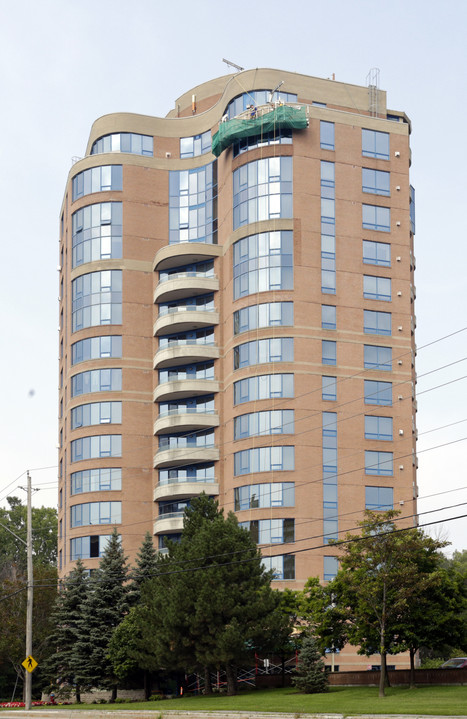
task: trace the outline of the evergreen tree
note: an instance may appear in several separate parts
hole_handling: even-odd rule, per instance
[[[84,687],[112,688],[112,699],[116,698],[117,682],[108,653],[108,648],[113,632],[128,612],[128,588],[126,583],[128,571],[119,536],[116,529],[114,529],[97,571],[90,581],[90,587],[82,609],[82,617],[79,622],[79,631],[73,654],[73,666],[76,682]]]
[[[129,601],[132,606],[139,602],[141,594],[141,587],[143,583],[155,577],[158,564],[158,553],[154,546],[153,539],[150,533],[146,532],[144,539],[136,558],[136,565],[132,573],[133,578],[129,590]]]
[[[303,640],[302,647],[299,653],[298,660],[298,666],[294,674],[293,681],[293,685],[302,692],[307,693],[322,693],[328,691],[328,678],[325,669],[325,664],[317,648],[316,640],[310,636],[306,636]]]
[[[226,669],[228,693],[236,692],[236,667],[238,663],[249,659],[256,648],[264,651],[276,641],[279,633],[289,633],[288,618],[279,610],[280,594],[270,588],[270,574],[264,570],[259,552],[249,533],[238,526],[237,518],[231,513],[225,518],[217,503],[205,495],[200,495],[185,512],[185,521],[181,542],[170,547],[168,559],[160,561],[158,577],[145,585],[142,592],[144,605],[140,612],[144,625],[144,639],[148,651],[153,651],[159,662],[159,666],[205,670],[221,666]]]
[[[75,645],[80,633],[80,626],[83,616],[83,605],[86,599],[89,585],[88,577],[83,563],[78,559],[73,570],[63,581],[52,612],[51,621],[53,628],[47,643],[51,653],[42,666],[43,671],[48,680],[57,692],[61,690],[74,688],[77,702],[80,702],[80,687],[75,682],[75,673],[73,667],[73,660]]]

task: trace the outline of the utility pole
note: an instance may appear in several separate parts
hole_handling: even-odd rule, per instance
[[[31,478],[28,470],[27,475],[27,607],[26,630],[26,657],[32,656],[32,624],[33,602],[33,574],[32,551],[32,518],[31,495]],[[32,673],[25,670],[25,710],[31,710],[32,686]]]

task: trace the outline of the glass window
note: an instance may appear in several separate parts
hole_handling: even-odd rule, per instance
[[[71,363],[74,365],[87,360],[105,358],[120,358],[122,355],[122,336],[118,335],[108,335],[84,339],[72,344],[71,349]]]
[[[322,363],[330,365],[336,365],[337,361],[337,343],[334,341],[322,340]]]
[[[365,415],[365,439],[389,441],[393,441],[393,420],[391,417],[387,417],[371,415]]]
[[[233,156],[234,158],[254,148],[280,144],[292,144],[292,130],[283,128],[279,130],[267,132],[260,135],[240,139],[233,144]]]
[[[321,161],[320,166],[321,200],[321,292],[328,294],[336,294],[336,257],[335,253],[336,249],[335,234],[335,167],[333,162]]]
[[[293,172],[292,157],[273,157],[258,160],[248,163],[233,171],[233,226],[234,230],[246,224],[276,218],[293,218],[292,199],[293,201],[292,186]]]
[[[280,397],[289,398],[294,397],[294,374],[269,374],[250,377],[234,382],[234,405],[252,401]]]
[[[364,275],[363,280],[363,296],[367,299],[373,299],[383,301],[391,301],[391,279],[389,278],[374,276],[370,276]]]
[[[274,362],[293,362],[294,356],[293,338],[282,337],[278,338],[270,338],[248,342],[234,347],[234,369],[238,369],[244,367],[258,364]]]
[[[410,194],[410,199],[409,210],[410,216],[411,230],[412,234],[415,234],[415,189],[411,184],[409,188]]]
[[[390,347],[375,346],[369,345],[364,345],[364,367],[368,369],[374,369],[386,371],[392,371],[392,348]]]
[[[193,157],[205,154],[211,151],[211,131],[207,131],[195,136],[180,138],[180,158],[186,158]]]
[[[234,312],[234,334],[236,335],[249,330],[265,327],[278,326],[293,326],[293,302],[275,302],[250,306]]]
[[[109,324],[122,324],[122,270],[107,270],[99,272],[95,272],[82,275],[72,281],[72,332],[88,327]]]
[[[364,380],[364,398],[365,404],[385,406],[392,406],[392,383],[372,380]]]
[[[118,259],[122,257],[122,202],[106,202],[85,206],[72,214],[72,268],[76,267],[86,263],[106,259]]]
[[[122,446],[121,435],[100,435],[98,436],[89,436],[71,441],[71,462],[89,459],[108,457],[122,457]]]
[[[217,166],[215,162],[202,167],[184,170],[170,171],[169,176],[169,243],[174,244],[186,242],[200,242],[217,244]]]
[[[205,395],[202,396],[186,398],[159,403],[159,416],[163,416],[177,414],[189,414],[193,413],[212,414],[215,412],[214,395]]]
[[[91,154],[98,154],[110,152],[117,152],[137,154],[147,156],[153,156],[153,137],[134,133],[116,133],[104,136],[94,142],[91,149]]]
[[[121,502],[112,502],[106,501],[104,502],[95,502],[75,505],[71,507],[71,528],[89,525],[108,524],[121,523]]]
[[[384,476],[393,476],[393,453],[389,452],[371,451],[365,450],[365,474],[368,474]]]
[[[189,434],[183,433],[163,435],[159,435],[159,451],[177,449],[205,447],[213,447],[215,443],[214,440],[214,429],[210,429],[203,431],[197,431]]]
[[[122,165],[108,165],[104,166],[94,167],[83,171],[72,178],[72,202],[81,197],[92,193],[106,191],[122,191]]]
[[[268,519],[264,520],[254,520],[239,523],[239,526],[249,531],[254,542],[258,544],[276,544],[294,542],[294,519]]]
[[[159,315],[163,315],[175,313],[181,311],[214,311],[214,293],[210,293],[205,295],[198,295],[194,297],[189,297],[167,302],[163,302],[158,304],[159,311]]]
[[[390,208],[363,204],[362,207],[362,225],[364,229],[388,232],[390,231]]]
[[[71,430],[86,426],[102,424],[122,423],[122,402],[97,402],[74,407],[71,411]]]
[[[165,282],[174,279],[181,279],[191,277],[215,277],[214,270],[214,260],[208,260],[202,262],[165,269],[159,272],[159,282]]]
[[[275,231],[249,236],[240,240],[234,244],[233,251],[234,299],[264,291],[293,289],[293,231]]]
[[[322,314],[321,324],[323,329],[327,329],[336,330],[336,307],[331,305],[321,305]]]
[[[71,560],[86,559],[97,557],[102,557],[111,538],[111,535],[97,535],[93,536],[79,537],[70,540],[70,546]]]
[[[338,569],[338,558],[334,556],[323,556],[323,579],[326,581],[331,581],[337,575]]]
[[[362,191],[367,193],[383,195],[384,196],[390,196],[390,173],[385,171],[375,170],[366,168],[362,168]]]
[[[326,401],[336,401],[337,397],[337,381],[336,377],[328,376],[322,376],[322,399]]]
[[[213,327],[209,327],[196,330],[192,330],[164,336],[159,336],[159,349],[170,347],[190,345],[215,345],[215,336]]]
[[[98,468],[75,472],[71,474],[71,495],[98,491],[119,491],[122,487],[122,472],[121,468]]]
[[[334,123],[325,121],[320,121],[320,145],[321,149],[332,150],[332,152],[335,148],[334,127],[335,129]]]
[[[158,503],[159,517],[163,517],[167,518],[172,517],[179,517],[183,516],[186,508],[190,507],[190,499],[175,501],[171,500],[167,501],[159,501]]]
[[[249,509],[279,507],[290,507],[294,506],[294,483],[290,482],[283,483],[277,482],[271,483],[255,484],[238,487],[234,489],[234,511],[239,511]]]
[[[393,495],[393,488],[391,487],[365,486],[365,508],[372,511],[385,511],[392,510],[394,506]]]
[[[293,434],[294,430],[294,410],[271,410],[246,414],[234,418],[234,439],[239,439],[252,436],[278,434]]]
[[[229,120],[232,119],[246,110],[248,106],[253,104],[258,106],[281,101],[284,103],[293,103],[297,102],[297,95],[293,93],[281,92],[275,92],[271,99],[271,94],[270,90],[253,90],[241,94],[228,103],[225,113]]]
[[[203,464],[189,465],[159,469],[159,484],[162,485],[177,483],[194,482],[214,482],[215,478],[214,463],[207,463]]]
[[[364,310],[364,333],[383,335],[390,336],[391,334],[391,313],[367,310]]]
[[[363,263],[368,264],[372,264],[380,266],[389,267],[391,266],[391,248],[390,244],[363,240]]]
[[[273,573],[272,580],[291,580],[295,579],[295,555],[278,555],[280,556],[266,557],[262,557],[262,564],[266,571],[272,571]]]
[[[368,157],[373,157],[375,158],[389,160],[389,133],[366,129],[362,129],[362,155]]]
[[[294,446],[276,446],[274,447],[258,447],[234,453],[234,476],[239,476],[245,474],[260,472],[277,471],[288,471],[294,469]]]
[[[122,369],[97,369],[87,371],[74,375],[71,379],[71,396],[75,397],[83,394],[96,392],[121,391],[122,387]]]
[[[215,378],[213,361],[197,363],[189,365],[185,365],[159,370],[159,383],[162,383],[170,381],[177,381],[189,379],[204,380],[210,380]]]

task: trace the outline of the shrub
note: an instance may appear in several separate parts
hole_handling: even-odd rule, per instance
[[[298,662],[298,667],[294,673],[293,684],[296,688],[305,693],[320,693],[328,691],[328,678],[325,672],[325,667],[324,662],[317,648],[314,638],[310,637],[305,637],[302,644],[302,648],[299,653]]]

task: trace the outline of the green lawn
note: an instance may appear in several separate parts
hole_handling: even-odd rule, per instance
[[[292,688],[243,692],[233,698],[222,695],[188,697],[152,702],[106,705],[83,705],[62,707],[68,711],[73,708],[80,709],[130,710],[153,709],[158,713],[164,713],[169,710],[204,711],[234,711],[249,712],[253,711],[299,713],[378,714],[467,715],[467,686],[421,686],[413,690],[400,687],[387,689],[387,697],[379,699],[377,687],[334,687],[326,694],[308,695],[298,694]]]

